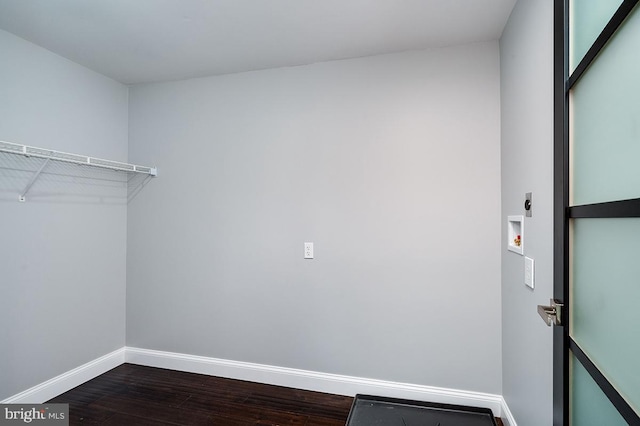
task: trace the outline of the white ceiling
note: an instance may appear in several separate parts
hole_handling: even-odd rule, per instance
[[[181,79],[269,68],[300,65],[316,62],[498,39],[516,0],[0,0],[0,28],[5,30],[125,84]]]

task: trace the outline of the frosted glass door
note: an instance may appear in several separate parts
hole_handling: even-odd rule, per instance
[[[573,254],[572,283],[571,336],[621,395],[636,409],[640,407],[640,281],[638,274],[638,263],[640,259],[640,218],[594,218],[590,219],[576,219],[573,226]]]
[[[571,413],[572,423],[576,425],[586,425],[626,426],[628,423],[624,420],[616,409],[582,365],[572,355],[571,362]]]
[[[623,0],[574,0],[570,2],[570,27],[571,31],[570,40],[571,46],[570,50],[571,54],[570,59],[571,72],[573,72],[578,64],[582,60],[589,49],[596,40],[598,36],[621,4]]]
[[[569,423],[574,426],[640,424],[640,243],[640,9],[636,1],[600,0],[596,1],[572,0],[570,4],[570,44],[566,97],[568,117],[568,157],[565,164],[568,169],[568,193],[564,228],[570,242],[564,262],[568,277],[566,299],[569,315],[567,353],[569,364]],[[600,33],[606,35],[597,42]]]
[[[572,204],[577,205],[640,197],[640,103],[638,99],[640,92],[640,13],[637,7],[627,21],[599,55],[571,92],[571,112],[572,122],[571,131],[573,167]]]

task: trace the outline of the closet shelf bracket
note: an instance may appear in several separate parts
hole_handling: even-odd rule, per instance
[[[25,202],[26,200],[26,196],[28,192],[37,179],[38,177],[50,161],[50,158],[46,158],[45,160],[40,167],[34,174],[19,197],[19,201],[21,202]]]

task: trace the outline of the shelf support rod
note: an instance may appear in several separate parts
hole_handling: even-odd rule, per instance
[[[19,201],[21,202],[25,202],[26,200],[26,195],[39,176],[43,170],[47,165],[49,162],[51,158],[46,158],[46,159],[38,170],[32,177],[22,193],[19,197]]]

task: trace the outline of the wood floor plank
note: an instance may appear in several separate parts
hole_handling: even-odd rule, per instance
[[[351,405],[351,401],[342,397],[337,397],[344,401],[340,404],[337,404],[335,398],[331,398],[326,396],[314,395],[312,392],[300,391],[290,395],[281,395],[277,393],[267,394],[263,392],[254,392],[248,399],[244,401],[244,406],[266,406],[275,407],[280,410],[287,411],[294,411],[310,415],[314,415],[336,419],[345,419],[348,415]]]
[[[141,417],[117,413],[102,424],[104,426],[169,426],[175,426],[175,423],[168,423],[154,419],[153,420]]]
[[[306,426],[344,426],[346,421],[347,416],[343,419],[333,419],[313,416],[308,419]]]
[[[80,406],[72,411],[70,407],[69,420],[70,425],[74,424],[91,425],[102,425],[116,414],[115,412],[103,409],[89,408],[86,406]]]
[[[90,404],[88,408],[96,408],[116,412],[114,413],[123,414],[134,417],[139,417],[160,422],[165,422],[178,425],[202,425],[209,424],[209,414],[197,411],[197,412],[181,409],[176,406],[171,406],[157,403],[151,400],[132,398],[130,396],[117,394],[119,395],[107,395],[100,399]]]
[[[249,406],[242,403],[211,404],[211,399],[199,396],[194,396],[180,406],[181,410],[206,412],[212,415],[225,418],[243,420],[257,424],[264,424],[297,425],[303,426],[307,423],[308,416],[295,410],[282,410],[278,407],[274,407],[266,405],[258,406]]]

